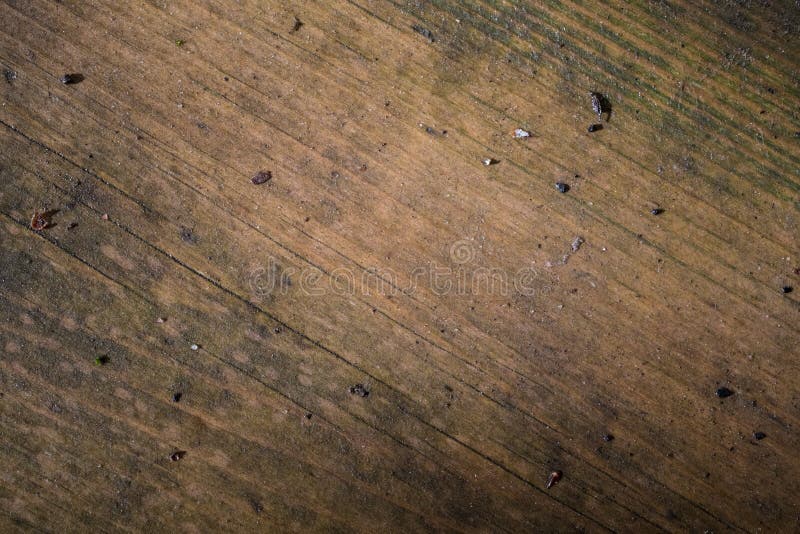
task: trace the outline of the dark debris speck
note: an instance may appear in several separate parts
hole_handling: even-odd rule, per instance
[[[180,392],[175,392],[172,397],[172,401],[176,403],[180,401],[182,397],[182,393]]]
[[[546,488],[549,489],[559,482],[564,474],[558,470],[550,473],[547,480],[546,484]]]
[[[83,74],[75,73],[67,73],[60,77],[59,80],[62,84],[68,85],[75,84],[79,83],[84,80]]]
[[[753,438],[757,440],[761,440],[767,437],[767,436],[764,432],[758,431],[759,432],[754,432],[753,437]]]
[[[182,226],[180,232],[181,240],[189,244],[193,245],[197,244],[199,239],[192,229],[186,226]]]
[[[364,385],[359,383],[349,388],[349,391],[351,394],[359,396],[363,398],[367,397],[369,395],[369,391]]]
[[[272,179],[272,171],[266,171],[262,170],[257,173],[251,178],[251,182],[256,185],[260,185],[266,183]]]
[[[556,189],[561,193],[565,193],[569,191],[570,187],[568,184],[561,182],[557,182],[555,185]]]
[[[434,43],[436,39],[431,31],[421,26],[417,25],[412,25],[411,27],[413,30],[427,39],[432,43]]]
[[[720,387],[715,392],[717,397],[722,398],[726,398],[731,396],[735,393],[734,392],[728,388],[724,387]]]
[[[607,434],[603,435],[603,441],[608,442],[610,442],[614,440],[616,438],[611,434]]]
[[[792,292],[793,291],[793,287],[789,286],[784,286],[781,288],[781,292],[784,294],[788,294]]]
[[[599,131],[603,129],[603,125],[601,124],[593,124],[588,127],[588,132],[592,133],[595,132]]]

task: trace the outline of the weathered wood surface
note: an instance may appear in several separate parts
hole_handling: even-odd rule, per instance
[[[796,531],[800,528],[799,295],[780,288],[798,285],[800,192],[800,10],[795,2],[381,1],[85,1],[5,0],[0,3],[0,175],[0,531],[486,531]],[[594,121],[588,91],[605,93],[613,109],[601,132],[586,132]],[[34,211],[57,210],[45,231],[29,229]],[[262,169],[274,174],[265,185],[249,182]],[[81,73],[80,84],[60,84],[64,73]],[[563,471],[561,482],[544,488],[552,470]],[[349,392],[358,383],[370,390],[366,398]],[[530,139],[513,139],[516,127],[531,131]]]

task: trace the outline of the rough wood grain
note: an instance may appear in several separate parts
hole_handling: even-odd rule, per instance
[[[143,2],[8,0],[0,1],[0,243],[0,531],[574,531],[794,531],[799,529],[800,292],[800,11],[795,2],[717,1],[543,2],[479,0],[284,2],[245,0]],[[589,91],[604,93],[612,110],[594,133]],[[32,214],[51,210],[50,227],[32,231]],[[272,171],[271,180],[256,186],[250,179],[259,171]],[[549,490],[544,485],[554,469],[564,477]],[[65,73],[81,74],[81,83],[61,84]],[[532,133],[527,140],[512,137],[516,127]],[[361,383],[369,395],[350,392]]]

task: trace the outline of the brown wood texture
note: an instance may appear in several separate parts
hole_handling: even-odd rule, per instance
[[[800,8],[795,1],[315,0],[292,3],[253,0],[89,1],[3,0],[0,4],[0,416],[0,531],[61,531],[592,532],[797,532],[800,528],[800,286]],[[609,113],[597,120],[588,92],[603,93]],[[46,229],[31,229],[33,214],[45,212]],[[261,170],[273,173],[262,185],[250,181]],[[554,470],[563,475],[550,489],[545,484]]]

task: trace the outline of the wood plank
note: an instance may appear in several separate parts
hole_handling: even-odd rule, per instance
[[[306,2],[292,7],[272,1],[63,2],[0,2],[0,62],[4,70],[0,111],[0,263],[0,417],[2,530],[93,530],[484,531],[791,531],[798,528],[798,321],[800,285],[798,64],[800,15],[793,3],[657,2],[503,2],[476,0]],[[596,133],[588,91],[605,94],[612,111]],[[32,213],[55,209],[49,229],[31,230]],[[249,181],[261,169],[273,172],[266,185]],[[81,73],[78,84],[59,83],[64,73]],[[554,469],[564,477],[550,489],[544,485]],[[531,131],[530,139],[514,139],[516,127]],[[365,398],[350,392],[359,383],[370,392]]]

